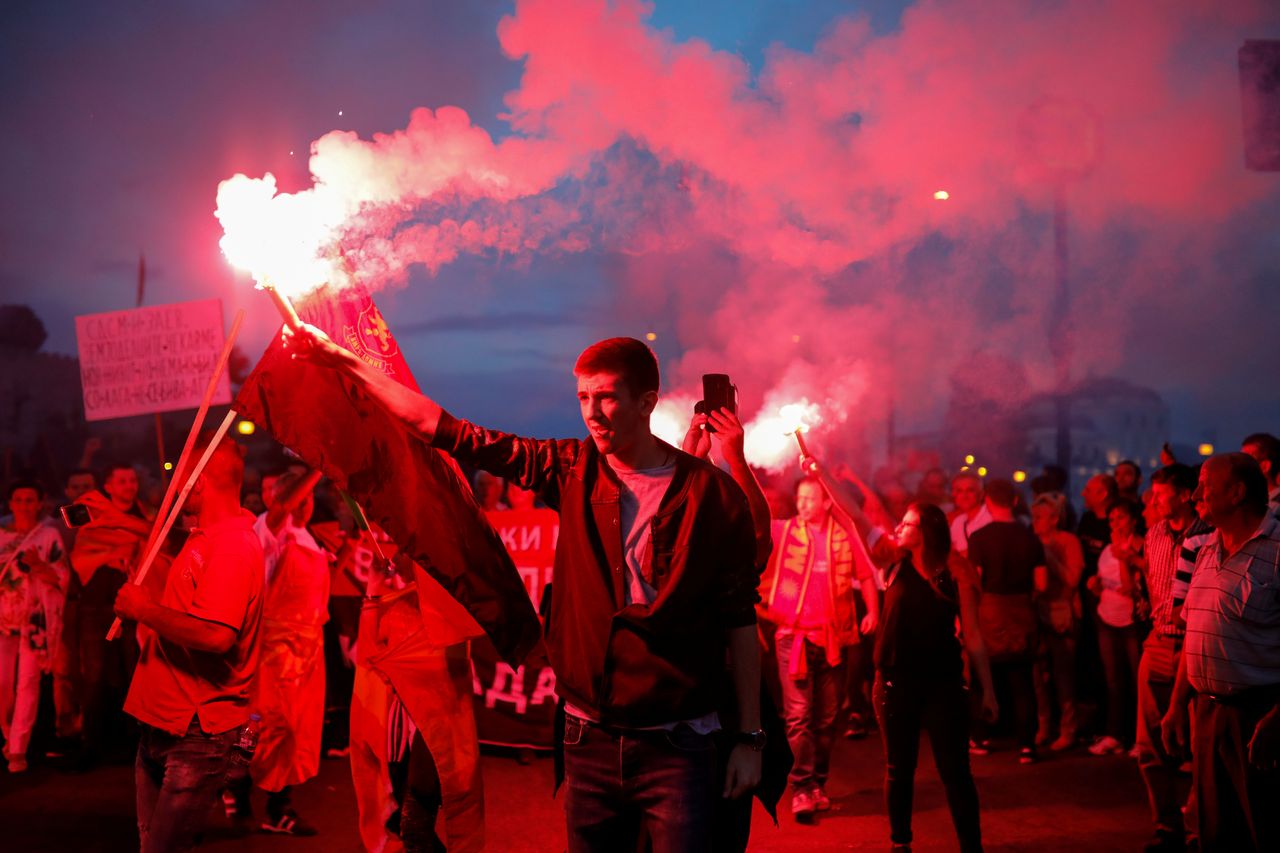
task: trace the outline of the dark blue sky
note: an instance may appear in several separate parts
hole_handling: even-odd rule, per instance
[[[277,174],[285,191],[308,187],[307,154],[309,142],[336,128],[365,135],[401,128],[415,106],[459,105],[497,138],[506,134],[503,95],[520,84],[521,65],[503,56],[494,30],[511,3],[390,0],[362,2],[171,2],[66,3],[10,2],[0,32],[0,77],[5,131],[0,140],[0,178],[7,193],[0,215],[0,298],[7,303],[28,303],[44,318],[51,351],[75,352],[73,315],[132,307],[138,252],[147,254],[149,305],[218,295],[231,313],[240,305],[250,310],[243,348],[256,356],[275,324],[264,300],[227,266],[218,249],[219,225],[212,216],[217,183],[235,172]],[[448,406],[499,426],[543,432],[577,430],[567,373],[581,345],[600,334],[642,334],[662,319],[623,311],[613,277],[618,260],[604,252],[587,252],[504,263],[472,256],[378,297],[421,381]],[[1225,442],[1248,427],[1280,431],[1280,395],[1273,380],[1280,347],[1273,322],[1249,326],[1247,334],[1271,330],[1247,349],[1250,364],[1240,366],[1238,352],[1219,364],[1211,341],[1234,335],[1231,328],[1214,328],[1185,342],[1215,366],[1195,365],[1186,383],[1144,357],[1141,345],[1124,356],[1122,374],[1157,387],[1175,407],[1175,429],[1187,440],[1217,426]],[[675,2],[658,2],[651,22],[682,39],[698,37],[759,67],[770,44],[808,51],[839,15],[863,11],[878,34],[898,27],[904,2]],[[1257,286],[1280,309],[1280,250],[1272,227],[1269,247],[1250,237],[1243,251],[1262,255]],[[692,342],[671,324],[655,346],[663,358],[676,358]]]

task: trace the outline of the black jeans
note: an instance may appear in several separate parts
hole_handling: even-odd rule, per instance
[[[127,741],[132,731],[132,722],[120,711],[136,666],[138,651],[133,622],[123,622],[121,638],[108,642],[105,635],[115,618],[113,607],[116,594],[125,581],[123,573],[101,566],[82,590],[78,611],[79,652],[82,675],[82,736],[85,749],[92,756],[114,744]]]
[[[1001,716],[1004,717],[1004,704],[1006,695],[1012,705],[1012,711],[1015,737],[1018,748],[1034,749],[1036,731],[1038,723],[1032,659],[1018,659],[1010,661],[991,662],[992,683],[1002,704]],[[978,740],[986,740],[990,733],[990,726],[975,715],[973,726],[974,737]],[[982,698],[974,695],[974,701]]]
[[[1131,740],[1136,711],[1136,695],[1141,646],[1136,626],[1114,627],[1099,619],[1097,623],[1098,644],[1107,690],[1107,710],[1105,734],[1125,743]]]
[[[232,745],[239,734],[240,726],[217,734],[204,733],[195,717],[185,735],[181,737],[144,724],[138,748],[135,767],[137,818],[142,853],[166,853],[193,849],[208,816],[227,780]]]
[[[877,673],[873,689],[873,700],[886,754],[885,794],[893,844],[909,844],[912,839],[911,822],[913,806],[914,779],[922,730],[928,733],[936,767],[943,784],[961,850],[967,853],[982,850],[978,798],[969,763],[968,742],[968,692],[961,683],[924,678],[909,679],[898,676],[886,679],[883,673]]]
[[[622,730],[585,723],[569,715],[565,722],[564,745],[567,835],[569,853],[636,851],[643,828],[655,853],[704,853],[712,847],[711,835],[718,792],[717,766],[712,736],[698,734],[684,724],[671,731]]]

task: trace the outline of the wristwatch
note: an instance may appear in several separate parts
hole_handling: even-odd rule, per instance
[[[762,752],[767,742],[767,737],[766,733],[762,728],[757,730],[744,732],[740,731],[735,734],[735,741],[740,744],[749,745],[754,752]]]

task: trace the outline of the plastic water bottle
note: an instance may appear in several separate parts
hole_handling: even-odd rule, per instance
[[[259,739],[261,724],[261,716],[254,712],[241,728],[237,739],[233,746],[233,760],[247,768],[251,762]]]

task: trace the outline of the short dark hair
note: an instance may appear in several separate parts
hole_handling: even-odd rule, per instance
[[[92,478],[96,487],[98,480],[96,472],[88,468],[76,468],[69,472],[66,479],[69,482],[72,477],[88,475]]]
[[[39,499],[43,500],[46,494],[45,490],[39,482],[33,479],[27,478],[22,478],[12,482],[7,489],[5,497],[6,503],[11,500],[16,492],[20,490],[26,489],[35,490]]]
[[[1245,487],[1244,504],[1256,510],[1265,512],[1268,504],[1269,496],[1268,484],[1259,464],[1252,456],[1242,452],[1230,452],[1213,458],[1221,458],[1227,463],[1230,481],[1242,483]]]
[[[1177,489],[1187,491],[1194,491],[1198,483],[1198,472],[1190,466],[1180,463],[1174,463],[1157,470],[1152,474],[1151,479],[1152,484],[1167,484]]]
[[[1050,478],[1052,485],[1053,483],[1052,491],[1063,491],[1066,487],[1069,481],[1068,473],[1064,467],[1054,464],[1048,464],[1043,466],[1043,474]]]
[[[996,478],[988,481],[985,488],[986,498],[999,507],[1009,509],[1013,508],[1017,499],[1017,491],[1011,482],[1005,479]]]
[[[1127,466],[1132,468],[1140,480],[1141,477],[1142,469],[1136,461],[1129,459],[1123,459],[1114,466],[1117,469],[1123,466]]]
[[[208,483],[219,491],[239,494],[243,485],[244,467],[244,448],[228,436],[224,435],[211,455],[202,473]],[[216,430],[205,430],[199,435],[190,455],[188,464],[193,468],[216,436]],[[179,472],[184,477],[188,476],[187,471]]]
[[[1270,476],[1275,477],[1280,477],[1280,439],[1270,433],[1261,432],[1248,435],[1241,443],[1242,448],[1251,445],[1257,445],[1263,457],[1271,463]]]
[[[639,397],[646,393],[660,391],[660,376],[658,358],[647,345],[637,339],[626,337],[616,337],[599,341],[585,349],[577,359],[573,371],[575,376],[609,373],[615,374],[622,378],[634,396]]]
[[[1143,508],[1141,503],[1135,499],[1130,497],[1119,497],[1110,503],[1108,510],[1108,515],[1117,509],[1124,511],[1132,519],[1136,522],[1141,522],[1143,518]]]
[[[920,519],[920,528],[926,560],[935,563],[945,563],[950,553],[952,543],[949,524],[945,513],[936,505],[926,502],[912,502],[907,509],[915,509]]]
[[[125,470],[134,473],[136,476],[137,471],[133,464],[122,461],[114,461],[104,467],[101,481],[105,483],[118,470]]]
[[[813,485],[818,488],[824,501],[828,496],[820,478],[813,474],[807,474],[796,480],[792,490],[792,499],[798,497],[799,488],[806,483]]]

